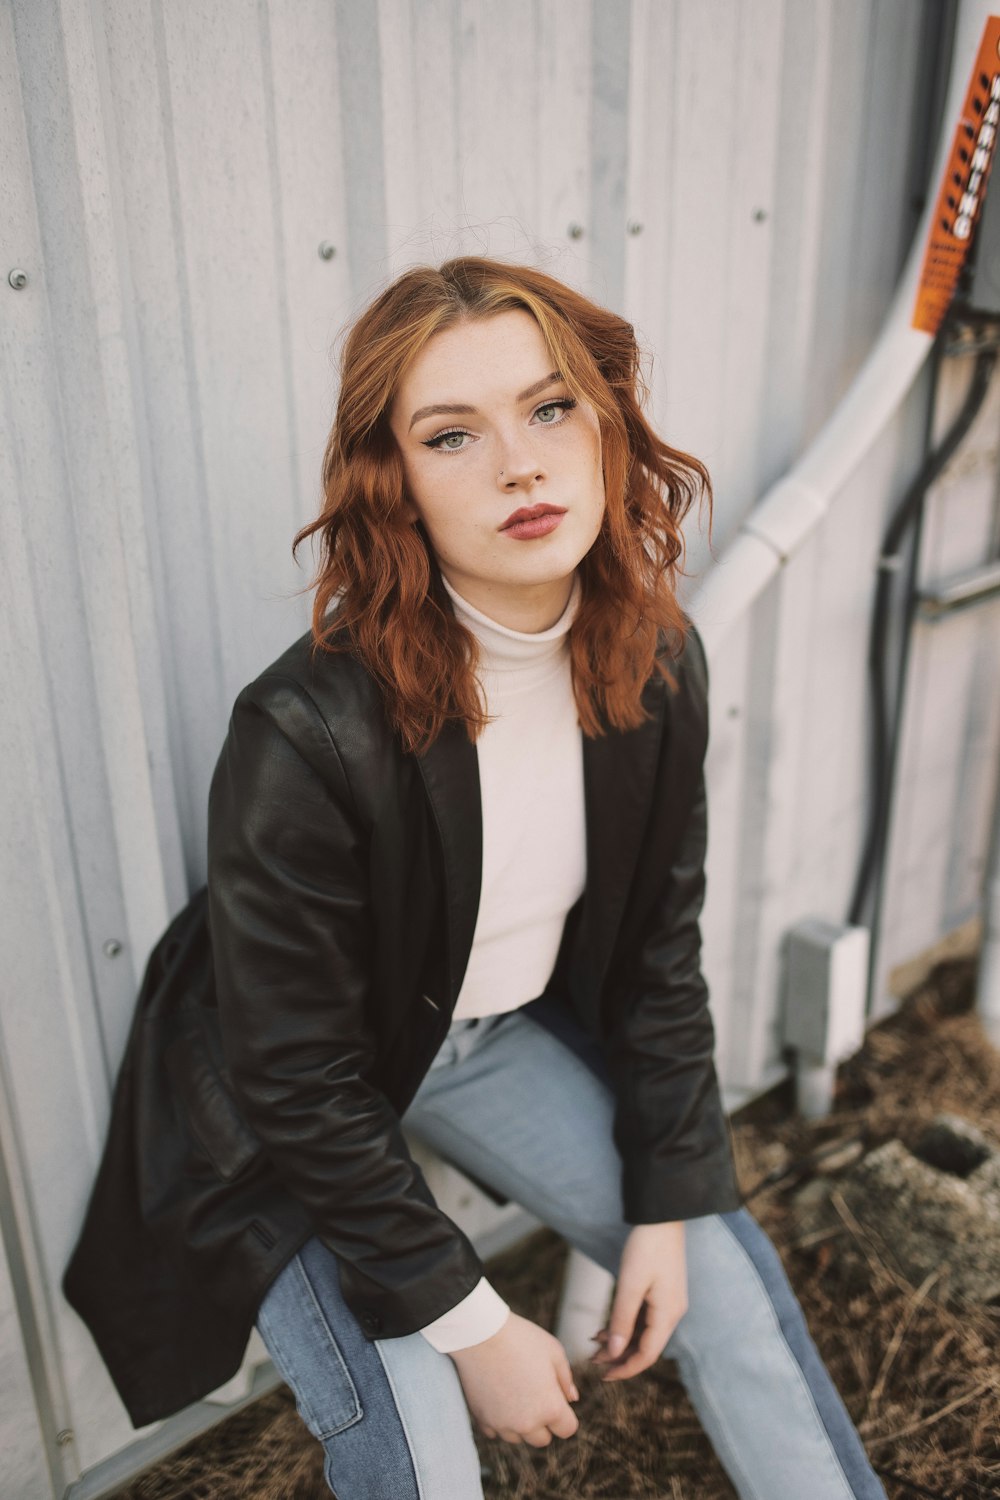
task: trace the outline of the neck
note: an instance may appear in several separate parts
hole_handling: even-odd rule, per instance
[[[573,588],[575,573],[565,578],[533,585],[492,583],[449,573],[441,568],[443,578],[460,597],[495,622],[510,629],[526,633],[547,631],[561,618],[569,601]]]
[[[521,631],[497,620],[463,597],[447,579],[443,578],[444,586],[451,599],[455,615],[475,637],[479,648],[476,668],[493,675],[514,672],[526,681],[534,674],[545,675],[552,663],[567,657],[569,652],[569,633],[580,604],[582,590],[579,579],[575,574],[571,582],[571,592],[565,608],[555,622],[543,630]]]

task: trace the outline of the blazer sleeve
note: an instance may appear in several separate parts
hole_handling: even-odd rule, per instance
[[[321,1240],[339,1257],[343,1294],[369,1337],[411,1334],[449,1310],[479,1283],[484,1268],[469,1239],[437,1205],[407,1147],[397,1114],[370,1080],[376,1048],[368,1007],[373,926],[369,889],[367,843],[330,729],[304,687],[290,679],[270,677],[251,685],[238,698],[210,791],[208,855],[209,912],[222,1038],[237,1100],[287,1190],[304,1205]]]
[[[626,1221],[634,1224],[682,1220],[738,1208],[742,1201],[736,1179],[730,1134],[714,1063],[714,1030],[706,981],[702,972],[700,918],[706,887],[707,807],[704,748],[707,743],[707,664],[702,643],[693,626],[689,633],[696,659],[686,670],[704,732],[692,798],[658,898],[632,951],[614,1007],[615,1017],[605,1051],[616,1094],[615,1140],[623,1162],[623,1204]]]

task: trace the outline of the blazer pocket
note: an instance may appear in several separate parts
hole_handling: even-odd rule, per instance
[[[235,1102],[225,1088],[209,1056],[190,1035],[181,1035],[168,1046],[165,1053],[165,1065],[175,1094],[181,1105],[188,1126],[220,1177],[227,1181],[232,1180],[258,1156],[261,1150],[260,1142],[240,1114]]]

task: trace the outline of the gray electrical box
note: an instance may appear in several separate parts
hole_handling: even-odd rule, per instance
[[[816,918],[800,921],[788,934],[785,990],[782,1023],[782,1042],[813,1064],[834,1065],[859,1047],[864,1035],[869,936],[869,929]]]

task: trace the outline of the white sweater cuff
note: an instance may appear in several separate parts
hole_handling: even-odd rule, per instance
[[[475,1287],[456,1306],[419,1330],[438,1352],[451,1353],[485,1341],[500,1329],[507,1319],[510,1308],[483,1276]]]

